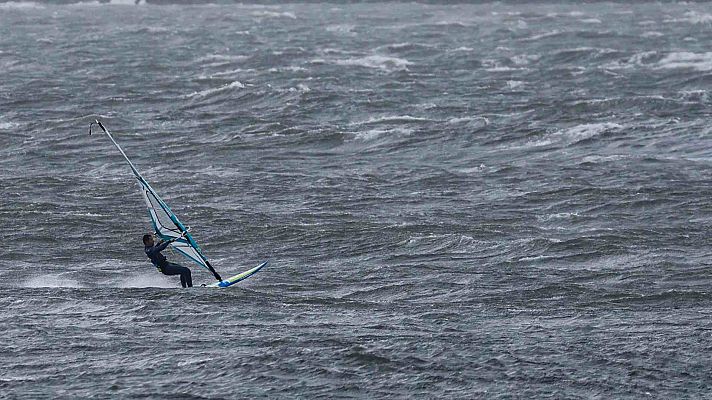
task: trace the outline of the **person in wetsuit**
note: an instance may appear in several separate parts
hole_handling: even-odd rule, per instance
[[[166,275],[180,275],[182,288],[192,287],[192,279],[190,269],[174,263],[168,262],[165,256],[160,253],[171,243],[174,242],[177,238],[172,239],[155,244],[153,235],[149,234],[143,235],[143,242],[145,246],[145,252],[152,263],[160,272]]]

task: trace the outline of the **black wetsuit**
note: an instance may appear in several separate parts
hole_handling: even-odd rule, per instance
[[[161,272],[166,275],[180,275],[181,283],[182,287],[192,287],[192,279],[190,270],[187,268],[174,263],[168,262],[166,258],[160,253],[171,243],[167,241],[162,241],[152,246],[145,246],[145,253],[154,265]]]

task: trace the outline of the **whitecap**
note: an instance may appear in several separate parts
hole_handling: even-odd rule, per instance
[[[372,117],[367,120],[363,121],[355,122],[351,125],[364,125],[368,124],[391,123],[398,123],[421,122],[429,122],[433,120],[421,117],[415,117],[408,115],[401,115],[399,116],[388,116]]]
[[[484,69],[487,71],[490,72],[506,72],[517,71],[517,69],[509,67],[503,66],[495,66],[493,67]]]
[[[187,98],[196,97],[204,97],[213,94],[232,89],[240,88],[239,89],[245,88],[244,84],[238,81],[235,81],[231,83],[217,88],[206,89],[206,90],[194,92],[186,96]]]
[[[540,55],[532,54],[520,54],[522,55],[518,55],[511,57],[511,61],[517,65],[519,66],[528,65],[532,62],[534,62],[538,61],[541,57]]]
[[[569,219],[580,216],[579,215],[579,214],[575,212],[560,212],[562,213],[557,213],[545,215],[537,215],[537,219],[541,222],[545,222],[553,220]]]
[[[354,34],[353,30],[355,29],[355,25],[349,24],[338,24],[336,25],[330,25],[326,27],[326,31],[334,33],[347,34]]]
[[[522,40],[527,41],[536,41],[542,39],[544,39],[550,37],[555,36],[561,33],[562,32],[558,30],[554,30],[552,31],[551,31],[532,36],[531,37],[522,39]]]
[[[250,57],[243,55],[237,55],[215,54],[210,54],[197,58],[195,61],[199,63],[209,62],[222,61],[242,61]]]
[[[254,69],[246,69],[238,68],[224,71],[207,74],[202,74],[197,77],[200,79],[206,79],[221,78],[237,76],[237,75],[254,71]]]
[[[355,139],[359,141],[370,142],[385,136],[401,137],[410,135],[415,131],[412,129],[401,127],[396,127],[389,129],[372,129],[365,131],[355,133]]]
[[[18,124],[14,122],[0,121],[0,130],[12,130],[20,126]]]
[[[294,13],[290,12],[280,12],[268,11],[264,11],[260,10],[262,11],[254,11],[250,14],[255,17],[278,18],[284,18],[297,19],[296,15]]]
[[[699,53],[685,52],[671,52],[662,58],[657,64],[657,68],[662,69],[675,69],[679,68],[686,69],[693,69],[699,71],[708,71],[712,70],[712,52]]]
[[[464,117],[455,117],[448,120],[446,122],[447,125],[464,125],[470,127],[478,126],[480,127],[484,126],[489,125],[489,121],[486,117],[476,116],[468,116]]]
[[[445,27],[450,26],[465,28],[473,25],[461,21],[447,20],[440,20],[442,21],[437,21],[433,23],[434,24],[432,25]]]
[[[302,72],[307,71],[307,69],[303,67],[297,66],[284,66],[282,67],[273,67],[268,70],[270,72]]]
[[[613,61],[602,66],[603,68],[608,69],[627,69],[641,66],[648,65],[653,62],[658,55],[657,51],[647,51],[643,52],[640,52],[633,55],[626,60]]]
[[[512,80],[508,80],[507,82],[506,80],[506,87],[509,89],[515,89],[523,85],[525,83],[521,81]]]
[[[701,13],[694,11],[688,11],[684,13],[682,18],[678,18],[666,20],[665,22],[678,23],[703,24],[712,24],[712,14]]]
[[[149,33],[172,33],[173,31],[171,28],[159,26],[150,26],[145,28],[145,31]]]
[[[510,147],[511,148],[524,148],[541,147],[559,144],[571,145],[600,135],[606,132],[614,130],[619,130],[623,128],[620,124],[608,122],[603,123],[595,123],[578,125],[552,133],[536,140],[530,140],[523,145]]]
[[[98,0],[93,0],[95,1],[82,1],[75,3],[71,3],[66,6],[71,7],[77,7],[75,8],[90,6],[95,7],[99,7],[107,5],[107,3],[103,3]]]
[[[604,162],[615,161],[626,159],[631,156],[625,155],[610,155],[606,156],[600,155],[592,155],[590,156],[586,156],[581,159],[581,163],[590,163],[595,164]]]
[[[712,14],[700,13],[693,11],[689,11],[685,13],[685,17],[689,20],[688,21],[694,24],[708,24],[712,23]]]
[[[337,65],[346,66],[357,66],[369,68],[379,69],[387,71],[403,70],[407,70],[407,66],[412,64],[411,62],[405,59],[401,58],[377,55],[373,55],[359,58],[338,59],[333,62]]]
[[[0,9],[32,9],[45,8],[44,6],[38,3],[34,2],[14,2],[10,1],[12,2],[0,3]]]
[[[487,71],[494,72],[498,72],[515,71],[518,69],[504,65],[498,60],[494,59],[485,59],[481,61],[483,66]]]
[[[518,261],[523,262],[527,262],[545,260],[550,259],[555,257],[551,256],[540,255],[538,256],[527,256],[519,258]]]
[[[552,136],[564,138],[564,140],[573,143],[579,142],[599,135],[612,130],[619,130],[623,128],[620,124],[609,122],[603,123],[594,123],[578,125],[555,133]]]
[[[478,166],[467,168],[462,168],[456,169],[453,171],[460,174],[467,175],[479,174],[484,171],[485,171],[487,167],[486,168],[485,164],[481,164]]]
[[[415,47],[416,45],[412,43],[408,42],[405,42],[401,43],[397,43],[391,44],[384,46],[379,47],[379,49],[383,48],[384,47],[391,50],[403,50]]]

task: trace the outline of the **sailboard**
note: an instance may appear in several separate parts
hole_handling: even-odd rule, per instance
[[[266,261],[253,268],[231,277],[221,281],[208,285],[210,287],[228,287],[248,278],[256,273],[261,269],[270,263]]]
[[[190,228],[184,225],[139,172],[105,126],[98,119],[88,127],[91,135],[93,124],[98,125],[119,151],[127,162],[137,180],[143,198],[146,204],[153,229],[158,237],[162,240],[171,240],[170,246],[191,261],[210,272],[217,281],[208,287],[228,287],[253,275],[269,263],[264,262],[258,266],[224,280],[207,259],[200,247],[189,232]]]

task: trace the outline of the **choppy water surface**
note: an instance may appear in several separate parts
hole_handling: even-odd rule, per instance
[[[707,4],[437,5],[403,4],[215,5],[193,6],[5,3],[0,5],[0,220],[3,241],[0,253],[0,390],[9,398],[199,398],[339,398],[343,397],[452,398],[669,398],[709,396],[711,307],[709,245],[712,150],[709,116],[712,75],[712,12]],[[91,119],[102,118],[149,181],[189,226],[218,270],[229,276],[269,258],[273,265],[232,290],[180,289],[177,278],[158,275],[144,257],[140,237],[150,227],[137,188],[120,155],[104,136],[86,134]],[[211,275],[194,267],[194,280],[208,283]]]

